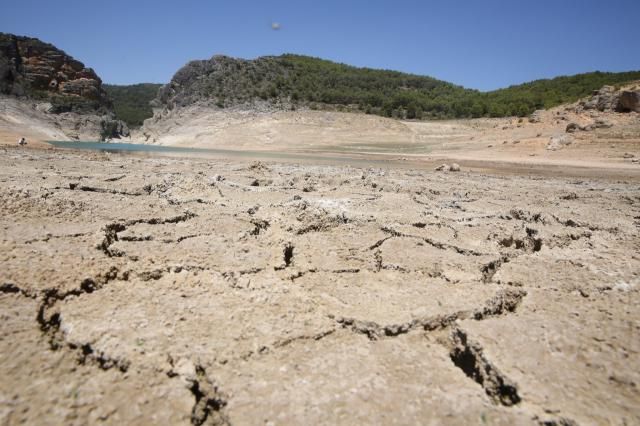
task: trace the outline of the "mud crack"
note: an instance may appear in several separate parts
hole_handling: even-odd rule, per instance
[[[122,195],[129,196],[138,196],[147,195],[147,193],[139,191],[137,192],[132,192],[124,191],[113,189],[98,187],[84,185],[80,185],[77,183],[69,183],[69,190],[76,190],[88,192],[102,193],[106,193]],[[65,188],[57,187],[53,189],[63,189]]]
[[[10,282],[0,284],[0,293],[11,294],[19,294],[25,297],[32,298],[36,298],[37,296],[31,292],[27,290],[21,288],[15,284]]]
[[[102,251],[109,257],[120,257],[126,254],[120,250],[115,249],[110,246],[119,240],[118,233],[125,231],[128,227],[143,223],[151,225],[156,225],[172,223],[173,224],[186,221],[196,216],[196,214],[189,211],[187,211],[181,215],[165,218],[134,219],[122,222],[116,222],[105,225],[101,230],[104,234],[104,236],[102,240],[96,244],[96,248]]]
[[[351,268],[331,269],[327,269],[309,268],[311,269],[297,271],[287,277],[289,280],[294,281],[298,279],[303,277],[308,274],[322,273],[337,274],[356,274],[362,271],[358,268]]]
[[[534,229],[526,227],[526,234],[523,238],[519,238],[512,235],[506,238],[500,239],[499,244],[503,247],[510,248],[510,247],[529,253],[539,252],[542,248],[543,244],[543,240],[540,238],[536,238],[538,231]]]
[[[424,242],[435,248],[443,250],[452,250],[462,255],[469,256],[481,256],[484,254],[474,250],[462,248],[454,245],[436,241],[431,238],[402,233],[388,226],[382,226],[380,230],[391,235],[391,237],[381,240],[369,248],[374,249],[381,245],[390,238],[395,237],[399,237],[416,239]]]
[[[95,278],[86,278],[80,282],[79,287],[65,292],[61,292],[55,288],[45,290],[36,316],[41,332],[48,339],[50,350],[59,350],[66,347],[78,355],[77,359],[79,364],[95,363],[102,369],[106,370],[115,367],[124,372],[129,368],[129,362],[122,359],[113,359],[93,349],[90,344],[84,344],[66,343],[61,331],[61,313],[54,308],[57,303],[71,297],[79,297],[85,294],[89,294],[103,287],[111,281],[118,278],[119,270],[113,265],[107,272]],[[123,279],[128,279],[128,271],[119,276]]]
[[[249,235],[256,236],[260,235],[261,232],[267,230],[270,226],[270,222],[266,221],[267,220],[255,219],[251,219],[251,223],[254,227],[249,233]]]
[[[308,219],[304,216],[299,217],[298,219],[309,223],[294,232],[298,235],[303,235],[312,232],[323,232],[337,227],[341,225],[348,224],[350,221],[344,212],[338,215],[331,215],[328,213],[323,211],[322,213],[316,213],[312,219]]]
[[[295,342],[302,341],[310,341],[308,340],[318,341],[334,333],[335,329],[332,328],[328,330],[311,335],[305,335],[288,338],[274,343],[273,348],[281,348],[289,345]]]
[[[510,258],[504,254],[498,259],[490,262],[481,267],[482,278],[482,282],[487,284],[492,282],[494,276],[502,265],[509,262]]]
[[[104,352],[96,352],[89,343],[80,345],[81,346],[69,343],[69,348],[78,352],[78,363],[83,365],[91,363],[96,365],[103,370],[108,370],[115,367],[123,373],[127,371],[130,365],[129,361],[122,359],[116,359],[108,357]]]
[[[571,419],[563,417],[559,417],[561,418],[546,420],[540,420],[538,421],[538,425],[543,426],[578,426],[577,422]]]
[[[338,324],[357,333],[366,335],[371,341],[386,337],[395,337],[417,329],[421,329],[428,332],[445,329],[451,326],[455,321],[467,319],[482,320],[490,317],[494,317],[515,311],[526,295],[526,291],[509,289],[500,292],[490,299],[488,299],[482,307],[474,310],[461,310],[450,314],[422,317],[402,324],[381,325],[375,322],[342,317],[337,319]]]
[[[107,178],[104,179],[105,182],[112,182],[120,180],[126,177],[128,175],[123,175],[125,174],[121,175],[120,175]]]
[[[450,355],[452,362],[468,376],[482,386],[486,393],[494,403],[506,406],[511,406],[519,403],[522,400],[518,394],[517,385],[509,379],[494,365],[486,358],[482,347],[479,343],[471,341],[466,332],[459,328],[452,329],[451,338],[453,346],[451,350]]]
[[[279,271],[287,268],[293,265],[294,261],[294,250],[295,246],[290,242],[285,244],[283,251],[283,262],[279,265],[274,267],[274,270]]]
[[[383,268],[383,262],[382,253],[380,249],[376,249],[374,253],[374,257],[375,267],[376,272],[380,272]]]
[[[336,329],[332,328],[312,335],[301,335],[290,337],[276,341],[271,346],[263,345],[255,351],[252,350],[236,358],[241,360],[246,361],[256,356],[268,354],[277,349],[283,348],[298,342],[319,341],[335,333]],[[224,360],[225,365],[229,360]]]
[[[290,243],[284,247],[283,254],[283,258],[285,266],[286,267],[288,267],[292,265],[294,253],[294,246]]]
[[[191,419],[192,424],[198,426],[205,424],[219,426],[226,425],[230,425],[230,422],[223,410],[227,403],[227,397],[220,390],[216,384],[209,380],[204,367],[197,365],[195,366],[196,373],[194,378],[188,379],[191,383],[190,390],[195,398],[195,403],[192,410]]]

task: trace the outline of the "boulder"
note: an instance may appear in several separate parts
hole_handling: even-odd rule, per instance
[[[53,106],[51,103],[47,102],[43,103],[40,103],[36,105],[35,109],[38,111],[46,113],[51,113],[53,110]]]
[[[450,169],[449,165],[445,164],[443,164],[435,168],[435,171],[449,171]]]
[[[457,163],[454,163],[450,166],[449,171],[454,172],[459,172],[461,170],[460,167]]]
[[[555,151],[563,148],[573,143],[574,139],[569,135],[563,134],[565,135],[556,135],[551,137],[549,142],[546,147],[547,150]]]
[[[566,133],[574,133],[577,131],[590,131],[594,130],[598,128],[610,128],[614,125],[602,119],[598,119],[594,122],[583,126],[573,122],[566,126]]]
[[[620,112],[640,112],[640,91],[624,91],[620,93],[617,109]]]
[[[590,98],[581,102],[581,106],[586,110],[595,109],[601,111],[612,111],[616,109],[618,102],[619,95],[613,86],[603,86],[602,88],[594,92]]]
[[[597,119],[593,125],[596,128],[609,128],[613,127],[613,124],[604,120],[600,119]]]
[[[619,91],[611,86],[604,86],[599,90],[594,92],[590,98],[580,102],[580,106],[586,110],[612,111],[619,112],[640,112],[640,91],[636,90],[629,90]]]
[[[573,133],[579,130],[582,130],[582,127],[576,123],[572,122],[566,126],[566,132],[569,133]]]
[[[614,87],[610,86],[603,86],[600,90],[597,97],[596,108],[600,111],[604,111],[611,110],[615,109],[617,102],[617,94]]]
[[[100,122],[100,136],[102,140],[117,139],[124,137],[128,137],[130,134],[128,127],[123,121],[114,119],[109,116],[103,116]]]
[[[535,110],[529,117],[529,122],[532,123],[539,123],[542,121],[543,113],[544,115],[544,110]]]

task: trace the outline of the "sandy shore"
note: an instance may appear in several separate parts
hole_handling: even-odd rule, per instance
[[[4,147],[0,156],[0,291],[0,422],[70,424],[417,424],[632,424],[640,422],[640,325],[639,188],[634,174],[617,168],[619,176],[561,177],[550,171],[522,176],[465,168],[459,173],[440,173],[424,167],[374,167],[267,161],[138,157],[100,153]]]

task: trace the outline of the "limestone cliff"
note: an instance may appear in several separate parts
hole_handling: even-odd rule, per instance
[[[0,93],[39,99],[48,99],[59,112],[68,111],[78,111],[83,112],[101,110],[108,111],[112,109],[111,102],[102,86],[102,81],[93,70],[54,46],[34,38],[18,36],[0,32]]]
[[[102,82],[95,71],[54,46],[35,38],[19,36],[0,32],[0,94],[11,97],[19,101],[34,104],[38,112],[49,114],[48,120],[63,128],[64,132],[71,138],[87,137],[105,139],[118,138],[130,134],[125,123],[115,119],[112,102],[103,87]]]

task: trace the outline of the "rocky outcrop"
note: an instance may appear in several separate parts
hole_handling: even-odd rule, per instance
[[[604,86],[598,90],[593,92],[592,96],[588,99],[579,103],[583,108],[588,110],[591,109],[596,109],[600,111],[609,111],[614,110],[617,103],[616,92],[614,87],[610,86]]]
[[[120,120],[114,119],[109,116],[103,116],[100,121],[100,131],[101,139],[105,140],[110,139],[116,139],[122,136],[127,137],[131,134],[126,123]]]
[[[0,95],[14,97],[22,101],[34,104],[34,108],[37,112],[47,114],[52,122],[70,138],[83,137],[99,138],[103,140],[129,136],[129,131],[125,123],[115,118],[112,102],[102,86],[102,82],[95,71],[54,46],[38,39],[10,34],[0,33]]]
[[[35,38],[23,37],[10,34],[0,33],[0,93],[33,98],[46,98],[50,99],[55,111],[78,111],[83,112],[99,110],[110,111],[113,106],[102,86],[102,81],[93,70],[54,46]]]
[[[189,62],[177,71],[169,83],[160,89],[154,106],[171,109],[178,107],[183,107],[198,103],[204,103],[221,108],[250,103],[260,99],[265,100],[271,98],[288,98],[283,86],[278,86],[293,72],[286,67],[282,57],[260,57],[253,60],[247,60],[220,55],[216,55],[207,60],[194,60]],[[285,107],[276,109],[289,109]]]
[[[636,89],[632,90],[618,90],[612,86],[603,86],[600,90],[594,91],[591,97],[579,103],[579,107],[585,110],[593,110],[615,112],[640,112],[640,90]]]
[[[605,128],[609,128],[613,127],[613,124],[609,122],[602,119],[596,119],[595,121],[589,124],[585,125],[581,125],[574,122],[569,123],[566,128],[566,133],[574,133],[578,131],[586,131],[584,132],[592,131],[596,129]]]

